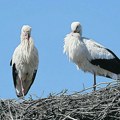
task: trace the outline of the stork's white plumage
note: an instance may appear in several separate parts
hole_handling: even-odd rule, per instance
[[[99,44],[91,39],[83,37],[82,36],[82,28],[79,22],[74,22],[71,24],[71,28],[72,32],[65,37],[64,42],[64,52],[68,55],[69,59],[75,63],[79,69],[81,69],[85,72],[92,72],[90,73],[94,74],[94,90],[96,89],[95,84],[96,86],[96,75],[103,76],[113,79],[118,80],[120,79],[120,59],[110,50]]]
[[[35,46],[34,45],[33,38],[32,40],[31,33],[31,27],[27,25],[24,25],[21,30],[21,42],[15,50],[13,54],[12,59],[10,65],[12,65],[12,73],[13,77],[14,85],[16,92],[16,93],[18,97],[22,97],[22,96],[26,95],[34,81],[35,77],[37,72],[38,66],[39,61],[38,52]]]

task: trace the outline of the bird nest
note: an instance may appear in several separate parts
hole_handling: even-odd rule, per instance
[[[67,96],[66,92],[61,92],[60,94],[54,95],[49,95],[49,97],[35,100],[31,99],[27,100],[22,100],[22,102],[17,100],[0,100],[0,120],[120,120],[120,87],[116,84],[112,85],[107,85],[107,87],[103,88],[100,89],[94,92],[86,93],[84,92],[88,89],[86,89],[80,92],[75,92],[74,94],[68,95]]]

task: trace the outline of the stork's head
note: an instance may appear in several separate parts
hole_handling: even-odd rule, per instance
[[[21,30],[21,35],[23,39],[25,39],[29,40],[31,35],[31,27],[28,25],[23,25],[22,29]]]
[[[72,32],[75,33],[79,33],[81,37],[82,35],[82,27],[79,22],[72,22],[71,27]]]

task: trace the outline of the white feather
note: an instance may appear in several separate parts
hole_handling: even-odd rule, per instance
[[[25,43],[21,42],[19,46],[16,48],[13,54],[12,61],[12,66],[15,62],[16,66],[16,69],[22,73],[26,73],[28,72],[32,75],[35,69],[36,71],[38,67],[38,61],[39,63],[38,58],[38,52],[36,48],[35,46],[34,48],[34,44],[32,38],[30,38],[29,46],[27,42]],[[24,76],[20,76],[18,77],[22,77]]]
[[[64,51],[71,61],[73,61],[77,66],[77,68],[81,69],[85,72],[90,72],[94,74],[95,73],[96,75],[109,76],[114,79],[116,79],[117,78],[115,74],[98,66],[91,64],[90,61],[96,59],[113,59],[114,57],[109,51],[105,49],[105,47],[101,45],[90,39],[89,39],[82,37],[80,32],[76,33],[77,32],[73,32],[75,31],[75,27],[77,27],[78,30],[78,23],[75,22],[74,24],[72,23],[72,28],[74,29],[74,31],[72,30],[72,33],[68,34],[67,35],[64,39]],[[118,75],[117,76],[119,76],[120,79],[120,75]],[[77,25],[75,26],[73,26],[73,25]]]
[[[86,46],[88,50],[90,55],[91,55],[92,59],[111,59],[115,57],[109,52],[109,51],[105,49],[105,47],[100,44],[96,42],[91,39],[86,38],[82,38],[82,40],[85,44],[85,46]]]
[[[25,90],[25,92],[28,91],[29,87],[31,84],[33,80],[33,76],[36,69],[37,71],[38,67],[39,59],[38,52],[35,46],[34,47],[34,43],[32,38],[31,36],[28,40],[29,35],[31,31],[31,27],[27,26],[23,26],[22,30],[21,31],[21,42],[15,50],[12,57],[12,67],[15,63],[16,71],[14,72],[17,72],[17,77],[15,81],[16,81],[16,91],[19,96],[21,96],[21,92],[22,90],[20,82],[21,80],[23,83],[23,87]]]

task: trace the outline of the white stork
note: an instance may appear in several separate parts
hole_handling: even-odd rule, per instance
[[[85,72],[91,72],[93,75],[94,73],[94,91],[96,88],[96,75],[107,77],[112,79],[119,80],[120,78],[120,59],[110,50],[99,44],[91,39],[83,37],[82,36],[82,28],[79,22],[73,22],[71,25],[71,29],[72,31],[69,35],[68,33],[64,39],[64,53],[66,53],[71,61],[72,61],[76,64],[78,68],[83,70]]]
[[[14,86],[16,91],[16,95],[19,97],[24,97],[28,92],[30,88],[33,83],[37,72],[39,60],[38,56],[38,52],[34,44],[33,40],[31,36],[31,27],[27,25],[24,25],[21,30],[21,42],[15,50],[13,54],[12,59],[10,63],[11,66],[12,64],[12,71]]]

